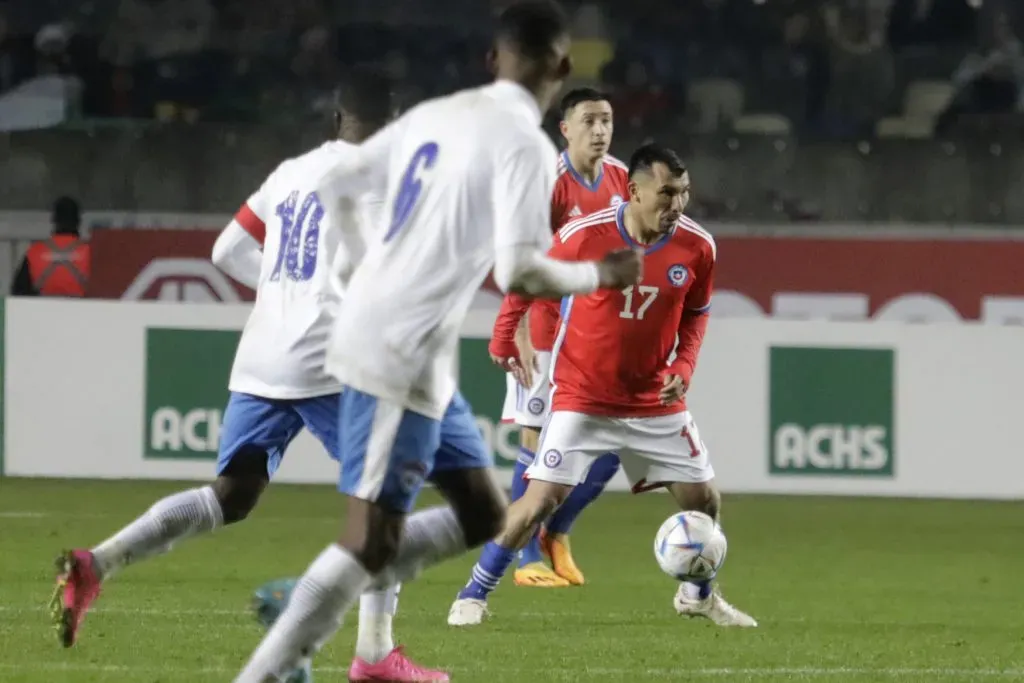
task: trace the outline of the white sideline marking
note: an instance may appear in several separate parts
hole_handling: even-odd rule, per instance
[[[691,679],[695,677],[722,678],[737,676],[784,677],[801,676],[838,677],[863,676],[867,675],[894,678],[906,676],[929,676],[938,678],[969,677],[973,680],[980,678],[1019,678],[1024,676],[1024,669],[902,668],[814,667],[712,668],[689,669],[685,667],[665,668],[592,667],[570,668],[555,668],[545,667],[545,671],[567,675],[582,674],[613,676],[643,675],[662,678]],[[79,663],[35,662],[26,664],[0,663],[0,671],[47,671],[151,674],[172,672],[178,674],[234,674],[241,668],[215,667],[186,667],[165,665],[152,667]],[[346,673],[347,667],[327,666],[313,668],[316,673]],[[490,667],[473,667],[457,667],[456,671],[487,671]],[[536,673],[535,669],[510,669],[502,667],[503,672]]]
[[[13,519],[22,518],[40,518],[49,516],[50,513],[30,511],[0,511],[0,518],[9,518]]]

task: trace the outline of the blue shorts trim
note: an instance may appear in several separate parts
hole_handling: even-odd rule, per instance
[[[231,391],[222,422],[216,472],[220,475],[240,452],[263,452],[267,454],[268,477],[272,477],[279,467],[287,448],[304,426],[320,441],[333,459],[340,460],[337,416],[340,394],[333,394],[297,400],[270,399]]]
[[[379,504],[394,511],[407,513],[412,510],[423,484],[434,472],[486,467],[491,466],[492,460],[468,403],[458,393],[452,400],[442,420],[438,421],[407,409],[397,403],[350,388],[344,388],[340,400],[339,419],[341,475],[338,488],[342,493]]]

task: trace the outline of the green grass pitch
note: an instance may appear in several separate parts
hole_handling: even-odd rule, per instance
[[[467,577],[475,554],[432,570],[402,591],[396,635],[421,662],[449,668],[456,683],[542,683],[564,681],[1024,681],[1024,504],[1009,503],[725,496],[724,521],[731,548],[720,581],[727,598],[759,619],[761,627],[751,631],[723,630],[703,621],[678,618],[670,606],[675,584],[659,572],[652,556],[652,535],[671,509],[667,496],[608,494],[584,516],[574,533],[574,549],[589,582],[583,589],[521,589],[506,581],[492,598],[493,618],[477,630],[450,630],[445,621],[450,602]],[[0,480],[0,681],[7,683],[209,683],[231,681],[262,634],[247,608],[252,590],[268,579],[298,574],[339,529],[342,500],[330,487],[272,486],[258,511],[244,524],[182,545],[169,555],[126,570],[109,582],[95,612],[86,620],[79,645],[67,652],[58,646],[45,606],[52,587],[52,559],[61,548],[94,544],[148,507],[154,499],[182,487],[176,483],[4,480]],[[354,643],[355,614],[317,660],[317,681],[344,681]]]

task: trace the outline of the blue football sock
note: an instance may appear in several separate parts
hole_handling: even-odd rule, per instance
[[[495,590],[502,577],[515,558],[517,551],[505,548],[492,541],[486,544],[477,563],[473,567],[470,581],[458,595],[459,599],[469,598],[473,599],[486,600],[489,593]]]
[[[702,600],[710,596],[712,591],[712,582],[709,580],[705,580],[701,581],[687,582],[689,583],[697,588],[697,597]]]
[[[620,466],[619,457],[613,453],[608,453],[597,458],[592,464],[583,482],[575,487],[565,501],[547,522],[546,528],[549,533],[568,534],[574,522],[587,506],[597,498],[617,472]]]
[[[518,457],[514,466],[510,492],[510,497],[513,502],[522,497],[526,490],[529,481],[524,476],[527,470],[534,460],[535,454],[527,448],[520,447]]]
[[[525,492],[529,481],[524,476],[527,469],[533,462],[535,454],[528,449],[521,447],[513,471],[510,495],[512,501],[518,500]],[[543,561],[543,557],[537,533],[530,540],[526,547],[521,550],[519,556],[519,567]]]

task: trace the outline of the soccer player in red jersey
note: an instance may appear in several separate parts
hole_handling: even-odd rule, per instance
[[[494,330],[490,347],[492,358],[508,371],[503,420],[516,422],[520,427],[520,453],[514,470],[511,494],[513,501],[523,494],[526,484],[524,473],[533,460],[541,428],[548,416],[550,388],[548,368],[558,323],[558,305],[531,304],[529,299],[511,294],[504,299]],[[590,88],[578,88],[567,93],[561,101],[562,120],[560,128],[568,146],[559,157],[558,175],[551,205],[553,233],[571,220],[621,203],[628,193],[628,168],[623,162],[607,154],[613,133],[613,111],[607,95]],[[545,525],[543,535],[537,533],[522,551],[514,578],[518,585],[541,587],[561,587],[583,584],[584,578],[572,556],[568,537],[572,524],[586,506],[596,498],[619,469],[619,459],[611,454],[598,459],[591,468],[585,481]],[[554,571],[544,563],[544,554],[551,559]],[[528,325],[519,325],[529,309]]]
[[[538,456],[528,470],[527,492],[509,507],[504,531],[486,547],[473,573],[500,577],[533,532],[568,497],[595,457],[610,452],[617,453],[636,493],[666,486],[683,510],[697,510],[718,519],[720,501],[706,450],[685,400],[707,324],[717,250],[711,234],[682,214],[689,197],[689,176],[675,152],[654,144],[641,147],[630,160],[629,202],[569,223],[559,231],[551,255],[564,260],[592,259],[626,245],[644,252],[643,274],[639,283],[623,289],[565,299],[552,362],[552,409],[540,439]],[[707,582],[680,584],[673,603],[679,614],[707,617],[720,626],[755,627],[756,620],[731,605]],[[449,613],[449,625],[478,625],[487,613],[485,596],[460,595]]]

